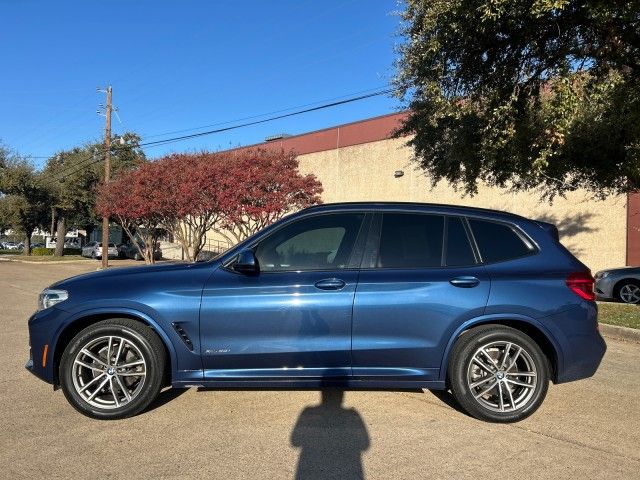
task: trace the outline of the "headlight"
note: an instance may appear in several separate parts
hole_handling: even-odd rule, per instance
[[[599,272],[598,278],[605,278],[609,276],[610,272],[606,271],[602,272]]]
[[[42,310],[48,308],[65,300],[68,299],[68,292],[64,290],[49,289],[45,289],[39,296],[38,301],[38,310]]]

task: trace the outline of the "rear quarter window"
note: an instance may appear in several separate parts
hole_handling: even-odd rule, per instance
[[[521,236],[515,231],[513,227],[505,223],[468,218],[468,220],[482,258],[483,263],[493,263],[513,259],[531,254],[535,251],[533,247],[527,244]]]

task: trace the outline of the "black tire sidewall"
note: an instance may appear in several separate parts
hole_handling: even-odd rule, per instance
[[[164,351],[158,351],[157,343],[148,337],[155,334],[150,328],[141,324],[133,328],[129,325],[116,321],[102,321],[83,330],[72,339],[67,346],[61,358],[59,376],[63,392],[70,404],[81,413],[92,418],[103,419],[119,419],[136,415],[146,408],[156,397],[162,386],[162,382],[164,366]],[[73,382],[73,363],[79,350],[93,339],[107,335],[121,336],[134,343],[140,350],[146,362],[146,371],[145,382],[140,393],[130,402],[118,408],[112,409],[99,409],[89,404],[76,392]]]
[[[473,417],[490,422],[505,423],[517,422],[526,418],[535,412],[542,403],[547,393],[550,376],[548,360],[538,345],[530,337],[516,329],[500,326],[480,327],[476,333],[472,331],[464,334],[458,339],[453,351],[448,371],[449,383],[454,396],[462,408]],[[474,398],[467,384],[467,370],[473,355],[480,346],[496,341],[511,341],[521,346],[529,353],[535,365],[538,376],[533,396],[525,407],[515,412],[495,412],[484,407]]]

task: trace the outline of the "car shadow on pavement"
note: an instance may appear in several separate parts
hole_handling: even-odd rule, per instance
[[[473,418],[466,412],[465,412],[455,399],[453,395],[450,391],[446,390],[426,390],[430,393],[443,403],[460,413],[468,417]]]
[[[189,390],[186,388],[167,388],[162,390],[154,400],[143,412],[146,413],[154,410],[161,407],[166,404],[177,398]]]

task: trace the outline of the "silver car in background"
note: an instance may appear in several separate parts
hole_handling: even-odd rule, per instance
[[[81,255],[85,257],[90,257],[93,259],[102,258],[102,242],[91,242],[81,249]],[[118,258],[118,251],[116,246],[113,242],[108,244],[107,254],[109,258]]]
[[[630,304],[640,304],[640,267],[624,267],[622,268],[603,270],[596,273],[594,289],[597,297],[601,300],[618,300]]]

